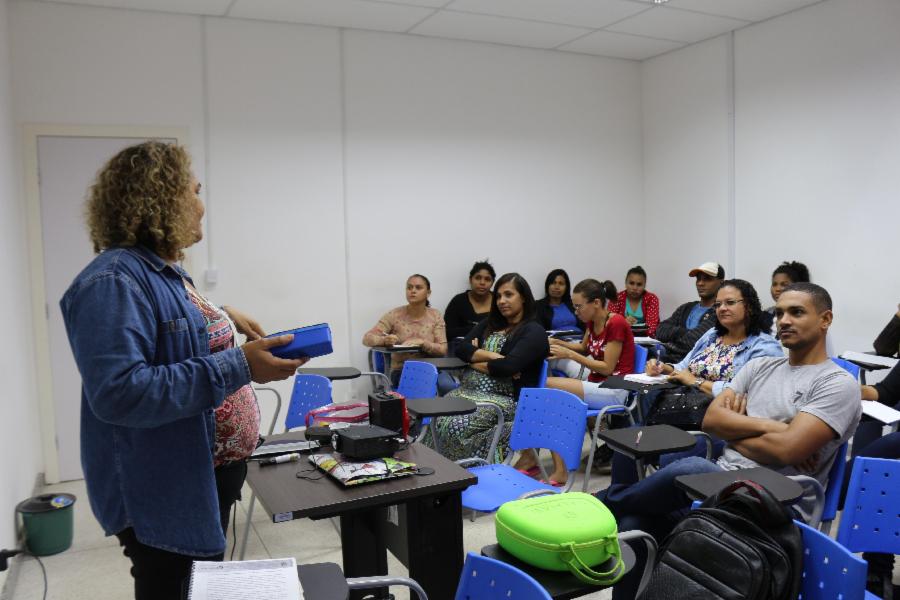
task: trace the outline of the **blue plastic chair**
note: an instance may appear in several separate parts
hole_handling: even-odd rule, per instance
[[[332,382],[324,376],[312,374],[296,374],[290,401],[285,418],[285,431],[306,426],[305,417],[310,411],[330,404],[332,400]],[[255,501],[255,492],[252,492],[249,502],[246,521],[238,554],[238,560],[244,559]]]
[[[551,596],[547,592],[534,578],[513,566],[506,563],[470,552],[467,555],[454,600],[550,600]]]
[[[865,598],[875,598],[865,590],[866,582],[867,564],[833,539],[811,527],[795,520],[801,532],[804,548],[801,589],[797,600],[861,600]]]
[[[285,431],[306,426],[305,418],[310,411],[330,404],[332,400],[332,382],[324,376],[312,374],[299,374],[295,376],[290,402],[285,419]]]
[[[636,393],[630,393],[628,404],[623,405],[611,402],[600,408],[588,408],[587,418],[595,418],[595,422],[591,437],[590,449],[582,487],[582,492],[587,492],[592,470],[593,460],[597,447],[601,421],[607,415],[625,415],[628,419],[630,424],[634,426],[634,420],[632,412],[637,406]],[[635,359],[632,373],[642,373],[645,369],[648,358],[648,350],[635,344]]]
[[[837,541],[852,552],[877,552],[893,554],[900,553],[900,492],[900,460],[865,457],[855,457],[851,477],[837,536]]]
[[[427,398],[434,398],[437,394],[438,369],[430,363],[408,360],[404,363],[397,391],[408,399]]]
[[[560,454],[569,472],[567,484],[562,490],[521,473],[511,466],[513,452],[509,452],[503,464],[488,464],[484,459],[466,459],[463,463],[477,462],[483,464],[468,470],[478,477],[478,482],[462,492],[462,505],[474,511],[494,512],[504,503],[539,490],[548,493],[556,493],[569,490],[575,478],[574,474],[579,466],[587,409],[586,404],[573,394],[562,390],[542,388],[523,388],[520,394],[510,440],[510,450],[517,451],[533,448],[547,448]]]
[[[827,486],[824,493],[824,505],[819,528],[826,535],[830,534],[831,527],[837,513],[841,492],[842,483],[845,477],[846,463],[846,459],[848,448],[848,443],[844,442],[836,451],[834,461],[829,471]]]
[[[546,388],[546,383],[548,376],[549,367],[549,363],[547,360],[543,360],[542,367],[539,376],[537,387],[542,388]]]
[[[859,380],[860,372],[860,367],[854,363],[844,359],[837,357],[831,357],[831,360],[836,364],[841,367],[852,375],[855,379]]]

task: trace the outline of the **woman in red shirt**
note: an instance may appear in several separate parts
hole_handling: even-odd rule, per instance
[[[610,302],[608,307],[609,311],[624,316],[633,329],[639,331],[641,335],[654,336],[660,321],[659,312],[659,300],[656,295],[646,290],[646,272],[640,265],[629,269],[626,275],[626,289],[618,293],[617,298]]]
[[[611,403],[624,404],[628,391],[602,388],[601,383],[610,375],[625,375],[633,372],[635,351],[634,338],[630,326],[623,316],[609,311],[607,304],[617,296],[616,288],[611,281],[600,282],[594,279],[585,279],[574,287],[572,297],[576,315],[586,326],[586,332],[581,342],[567,342],[553,338],[550,339],[550,359],[570,359],[586,367],[591,372],[587,381],[572,378],[552,377],[547,379],[546,387],[569,391],[585,401],[592,408],[598,408]],[[550,477],[550,484],[559,485],[565,484],[568,475],[565,464],[559,455],[553,452],[554,470]],[[534,454],[526,452],[515,467],[526,472],[535,467]]]

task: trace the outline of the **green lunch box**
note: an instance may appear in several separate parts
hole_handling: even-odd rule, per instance
[[[496,536],[500,546],[515,557],[533,566],[554,571],[569,571],[583,582],[596,585],[612,585],[624,575],[625,568],[621,558],[615,518],[606,506],[591,494],[570,492],[530,498],[508,502],[502,505],[495,515]],[[611,566],[608,571],[596,571],[592,568],[610,561]]]

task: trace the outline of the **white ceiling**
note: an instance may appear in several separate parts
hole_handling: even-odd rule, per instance
[[[651,0],[54,0],[64,3],[286,22],[404,33],[435,37],[485,42],[639,60],[645,59],[813,4],[823,0],[670,0],[664,4],[656,4]]]

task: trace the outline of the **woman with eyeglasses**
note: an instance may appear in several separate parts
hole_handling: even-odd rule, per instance
[[[623,316],[608,311],[608,303],[618,297],[615,285],[610,281],[600,282],[594,279],[587,279],[580,282],[574,287],[572,297],[575,313],[586,326],[586,332],[581,342],[567,342],[553,338],[550,339],[550,359],[569,359],[585,367],[590,371],[587,381],[562,377],[549,377],[545,386],[571,392],[586,402],[592,409],[613,402],[622,404],[627,397],[628,391],[602,388],[601,384],[609,375],[623,375],[633,372],[635,351],[634,338],[629,324]],[[567,482],[568,473],[565,463],[559,455],[552,451],[554,470],[549,476],[549,484],[561,486]],[[515,467],[530,475],[538,473],[534,453],[524,452]]]
[[[716,317],[715,326],[702,336],[682,361],[674,365],[661,363],[654,359],[649,360],[646,367],[646,373],[653,376],[668,375],[670,381],[693,387],[712,397],[719,394],[749,360],[762,356],[782,357],[783,352],[779,343],[768,333],[758,294],[749,282],[739,279],[724,281],[718,292],[713,307]]]

